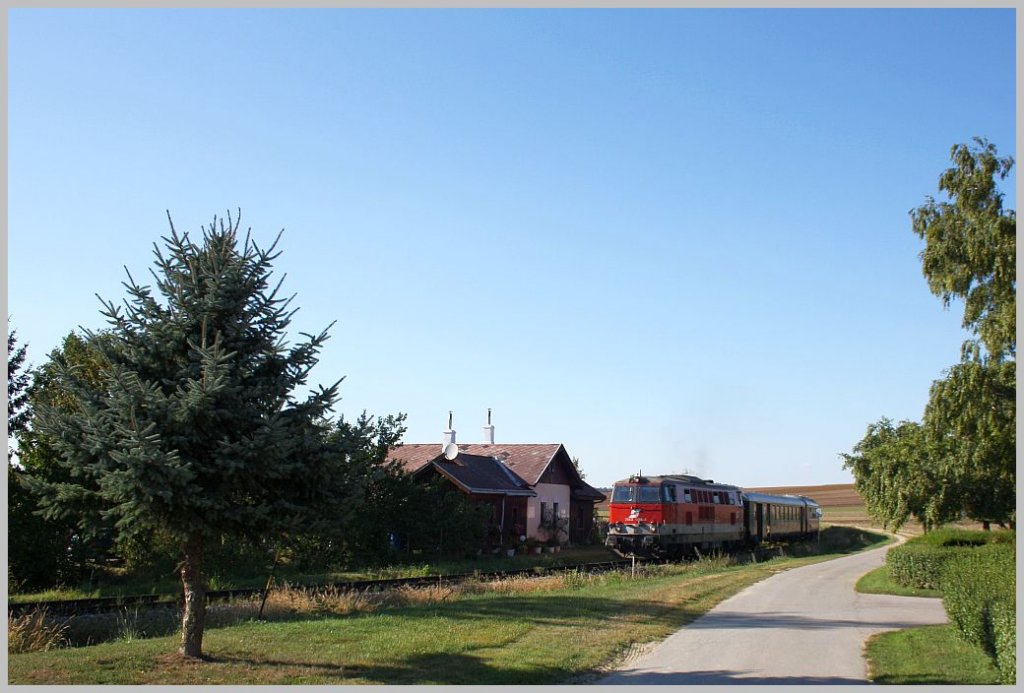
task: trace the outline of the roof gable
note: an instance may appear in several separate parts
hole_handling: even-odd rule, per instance
[[[513,444],[459,443],[460,458],[467,456],[478,456],[498,459],[519,478],[531,487],[536,486],[553,462],[557,460],[564,472],[576,481],[569,484],[575,498],[589,500],[600,500],[604,498],[604,494],[583,481],[562,444]],[[389,450],[387,459],[396,461],[409,473],[415,473],[434,461],[446,462],[442,456],[442,446],[438,443],[403,444]]]
[[[428,468],[435,470],[468,493],[507,495],[535,495],[526,482],[493,457],[461,453],[453,460],[449,460],[439,455],[428,464],[420,468],[417,474],[426,474]]]

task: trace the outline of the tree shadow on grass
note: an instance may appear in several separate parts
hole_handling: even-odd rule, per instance
[[[562,593],[543,595],[533,594],[521,596],[512,595],[496,599],[464,599],[450,603],[404,606],[395,611],[403,618],[431,618],[442,617],[455,620],[511,620],[538,625],[564,625],[569,622],[584,625],[588,620],[601,627],[606,627],[609,620],[616,621],[622,619],[668,626],[677,626],[692,621],[699,613],[683,604],[669,604],[657,601],[633,600],[611,600],[593,597],[583,597]]]
[[[209,662],[241,665],[247,667],[268,667],[294,671],[294,673],[283,672],[283,679],[323,679],[332,684],[358,683],[402,685],[453,685],[476,684],[492,685],[511,684],[556,684],[575,673],[560,667],[533,667],[521,669],[505,669],[492,666],[472,655],[447,653],[429,653],[411,656],[395,662],[372,665],[345,665],[316,662],[283,661],[231,656],[210,657]]]

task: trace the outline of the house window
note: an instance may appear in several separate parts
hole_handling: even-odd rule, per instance
[[[560,517],[559,512],[559,505],[558,501],[553,503],[553,508],[552,515],[554,520],[556,520]]]
[[[552,508],[547,502],[540,502],[540,519],[539,526],[542,528],[551,528],[555,526],[555,514],[558,508],[558,504],[556,502]]]

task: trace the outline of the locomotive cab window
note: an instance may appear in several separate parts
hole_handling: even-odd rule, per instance
[[[667,502],[676,502],[676,487],[673,485],[667,485],[662,488],[663,492],[663,500]]]
[[[685,502],[692,502],[692,497],[690,489],[684,489],[683,496]]]
[[[612,502],[617,503],[626,503],[634,501],[636,497],[636,486],[619,486],[615,488],[613,495]]]
[[[639,495],[638,502],[643,503],[656,503],[660,502],[659,488],[654,486],[645,486],[643,487],[639,487]]]

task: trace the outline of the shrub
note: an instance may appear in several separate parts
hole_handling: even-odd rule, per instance
[[[943,578],[943,603],[951,623],[965,640],[978,646],[993,659],[1005,683],[1015,680],[1015,626],[1016,604],[1015,571],[1016,558],[1014,545],[1001,543],[958,553],[946,566]]]
[[[909,541],[908,545],[925,545],[935,547],[958,547],[963,546],[976,547],[988,543],[990,532],[949,528],[943,528],[926,533]]]
[[[887,553],[886,562],[890,579],[903,586],[924,589],[941,589],[942,578],[946,564],[956,557],[990,544],[1012,545],[1015,540],[1015,531],[988,531],[953,529],[940,529],[912,539],[902,546],[894,548]]]
[[[945,548],[924,544],[915,544],[910,543],[891,549],[886,555],[886,564],[890,578],[899,585],[921,589],[940,589],[945,563],[964,551],[973,551],[969,548]]]
[[[1016,650],[1016,641],[1015,604],[1010,604],[1010,608],[1003,608],[996,610],[993,614],[993,627],[995,639],[996,656],[995,660],[1003,684],[1016,684],[1015,658]]]

